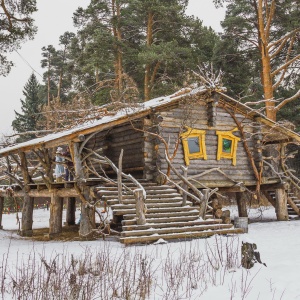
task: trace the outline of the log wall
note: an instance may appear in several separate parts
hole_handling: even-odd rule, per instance
[[[90,149],[95,150],[102,148],[104,149],[102,155],[104,155],[114,162],[115,165],[118,165],[118,159],[122,149],[124,150],[123,159],[123,169],[126,173],[126,169],[142,169],[144,166],[144,155],[143,151],[144,145],[144,133],[140,131],[134,129],[130,123],[125,123],[127,124],[120,125],[108,130],[105,130],[96,134],[95,136],[88,141],[86,147]],[[135,122],[134,127],[141,129],[143,129],[142,122]],[[101,173],[100,166],[97,162],[94,166],[97,171]],[[107,166],[101,166],[106,170],[111,169]]]
[[[191,159],[188,169],[188,176],[196,175],[214,168],[218,168],[226,174],[225,176],[216,170],[200,178],[199,181],[208,186],[224,186],[233,185],[233,181],[238,182],[242,181],[253,184],[255,180],[254,174],[252,169],[242,141],[238,141],[237,154],[237,161],[236,166],[232,166],[232,159],[226,159],[222,158],[217,162],[217,154],[218,138],[216,134],[216,130],[226,131],[230,131],[237,127],[236,123],[230,115],[222,107],[216,107],[216,118],[213,122],[209,122],[207,112],[208,108],[203,100],[199,100],[197,103],[193,103],[190,107],[186,107],[187,105],[183,104],[176,108],[161,113],[163,120],[160,126],[160,133],[170,143],[170,154],[172,155],[175,143],[183,129],[184,125],[195,129],[206,130],[206,135],[205,140],[207,156],[207,160],[201,159]],[[178,150],[176,155],[172,162],[178,171],[181,165],[185,165],[182,143],[180,142]],[[158,164],[163,172],[167,172],[167,164],[164,158],[165,147],[160,142],[158,151]],[[251,138],[252,129],[249,122],[247,129],[247,136]],[[245,125],[245,117],[236,113],[237,120],[242,120]],[[254,152],[253,143],[249,138],[248,145],[253,153]],[[241,137],[240,132],[233,132],[237,137]],[[216,127],[212,127],[213,123]]]

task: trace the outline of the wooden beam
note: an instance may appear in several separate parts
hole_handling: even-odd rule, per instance
[[[75,188],[64,188],[60,189],[57,189],[57,193],[58,197],[64,198],[65,197],[76,197],[79,195],[78,194]],[[47,189],[47,190],[42,189],[44,190],[33,189],[35,190],[31,190],[27,193],[29,197],[35,197],[33,198],[39,197],[43,197],[50,198],[52,193],[52,192]],[[24,191],[20,190],[14,192],[14,195],[20,197],[24,197],[26,193]],[[6,196],[5,191],[0,191],[0,197]]]

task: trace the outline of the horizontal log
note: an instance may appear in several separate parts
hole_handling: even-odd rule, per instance
[[[60,198],[69,197],[78,197],[78,195],[77,191],[73,188],[64,188],[62,189],[57,189],[56,192],[57,197],[62,197]],[[51,196],[53,193],[53,191],[49,191],[48,189],[39,190],[35,189],[33,189],[28,192],[28,194],[29,196],[34,198],[41,197],[47,197],[45,198],[51,197]],[[14,192],[14,195],[18,197],[24,197],[25,193],[22,190]],[[6,196],[5,192],[1,191],[0,190],[0,195],[2,196]]]
[[[179,239],[200,238],[212,236],[216,234],[235,234],[244,233],[243,229],[239,228],[234,228],[236,229],[223,229],[210,231],[198,232],[186,232],[174,234],[165,234],[148,236],[130,237],[122,237],[120,238],[120,242],[126,244],[145,243],[152,242],[156,241],[160,239],[170,240]]]

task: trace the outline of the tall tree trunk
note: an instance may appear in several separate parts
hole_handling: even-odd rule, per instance
[[[144,101],[148,101],[150,99],[151,83],[151,66],[149,62],[145,67],[144,87]],[[153,41],[153,28],[154,16],[153,12],[148,12],[147,27],[147,33],[146,42],[146,46],[149,47],[152,45]]]
[[[266,115],[270,120],[276,121],[276,116],[275,103],[273,97],[274,97],[273,86],[273,82],[271,74],[272,70],[271,67],[271,63],[270,56],[268,48],[269,42],[269,32],[266,28],[266,25],[264,21],[264,8],[266,12],[268,9],[267,4],[264,4],[266,7],[263,6],[263,0],[259,0],[257,8],[258,20],[259,41],[258,41],[261,54],[262,69],[262,73],[261,77],[264,93],[264,97],[266,109]]]
[[[118,21],[114,23],[113,24],[113,33],[116,40],[114,47],[115,49],[115,72],[116,76],[115,83],[115,87],[117,91],[117,97],[119,101],[121,100],[123,89],[123,62],[121,42],[122,42],[122,35],[120,22],[121,16],[121,9],[119,4],[118,1],[112,0],[112,12],[113,18]]]

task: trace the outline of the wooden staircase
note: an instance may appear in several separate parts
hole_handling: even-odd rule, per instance
[[[199,216],[199,207],[193,206],[192,202],[187,201],[186,205],[182,207],[182,197],[175,188],[168,185],[164,185],[158,186],[156,183],[146,182],[141,182],[147,194],[146,202],[147,210],[145,215],[146,221],[146,225],[137,225],[136,218],[135,200],[132,193],[124,191],[122,204],[119,204],[117,187],[113,186],[107,186],[99,188],[97,192],[111,209],[115,219],[121,219],[122,230],[120,240],[123,244],[146,243],[154,242],[161,239],[165,240],[186,239],[206,237],[216,234],[225,234],[242,233],[242,229],[235,229],[232,224],[221,224],[221,219],[212,219],[202,220]],[[133,184],[127,183],[126,186],[134,188]]]
[[[292,219],[300,216],[300,199],[297,197],[296,197],[294,193],[289,190],[287,193],[287,209],[289,218]],[[275,191],[268,191],[268,197],[267,197],[270,203],[275,207],[276,202]]]

